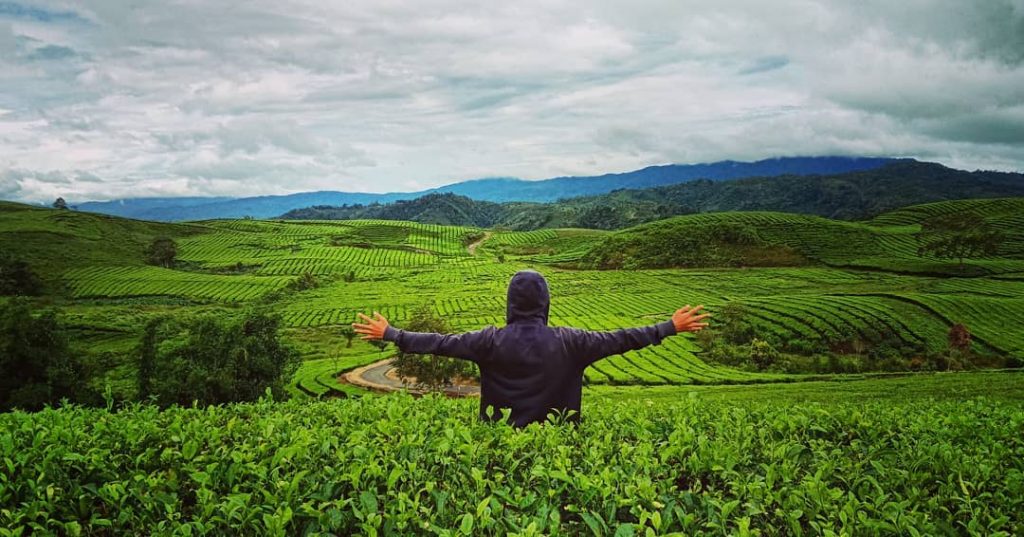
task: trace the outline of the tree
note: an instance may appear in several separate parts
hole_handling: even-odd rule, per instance
[[[0,305],[0,410],[19,408],[26,410],[37,410],[48,404],[56,404],[65,398],[74,401],[87,395],[87,376],[82,366],[69,351],[67,337],[58,322],[56,310],[47,310],[37,314],[26,299],[17,299]]]
[[[748,321],[746,308],[741,302],[733,301],[724,303],[719,309],[718,316],[718,328],[725,339],[730,342],[736,344],[742,344],[751,341],[754,337],[755,333],[752,326]]]
[[[58,197],[52,204],[53,208],[57,209],[64,210],[68,209],[66,202],[62,197]]]
[[[990,256],[995,255],[1005,239],[1004,235],[990,226],[981,215],[966,211],[936,216],[928,219],[922,223],[920,232],[916,235],[919,256],[931,256],[947,259],[955,259],[959,261],[959,268],[962,272],[965,267],[964,262],[966,258]]]
[[[950,327],[948,335],[948,342],[950,350],[956,351],[965,354],[970,350],[972,338],[971,334],[967,327],[961,323],[956,323]]]
[[[369,342],[375,347],[383,354],[389,344],[389,342],[381,340],[375,340]]]
[[[418,386],[433,390],[437,390],[451,383],[453,379],[459,376],[468,376],[474,373],[473,365],[469,362],[437,355],[422,355],[399,352],[394,362],[398,375],[404,378],[414,377]],[[432,307],[427,303],[414,310],[405,328],[411,331],[424,332],[449,333],[451,329],[444,319],[435,315]]]
[[[165,237],[158,237],[153,240],[145,252],[147,264],[170,268],[174,266],[177,252],[175,243],[172,239]]]
[[[344,326],[340,331],[341,336],[345,338],[347,342],[346,347],[351,348],[353,340],[356,334],[354,330],[351,326]]]
[[[778,358],[778,353],[769,342],[756,338],[751,341],[750,350],[750,356],[755,365],[762,369],[771,366]]]
[[[262,312],[251,311],[240,317],[230,318],[212,315],[181,319],[166,318],[155,321],[144,330],[139,347],[139,394],[143,397],[151,397],[161,406],[176,404],[187,405],[195,401],[201,404],[212,404],[256,400],[269,389],[275,397],[285,397],[284,389],[301,362],[299,352],[281,342],[279,330],[280,318]]]
[[[29,264],[21,260],[16,259],[6,252],[0,252],[0,295],[15,295],[34,296],[40,293],[42,285],[40,280],[32,270]]]
[[[143,330],[139,351],[139,360],[137,366],[137,395],[139,400],[145,400],[153,394],[153,383],[155,376],[157,358],[156,354],[157,332],[164,320],[160,318],[154,318],[147,322]]]

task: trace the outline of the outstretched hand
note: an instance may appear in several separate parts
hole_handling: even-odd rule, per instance
[[[352,326],[356,333],[360,334],[360,338],[364,340],[379,340],[383,339],[385,332],[389,325],[388,320],[375,310],[373,319],[361,313],[357,313],[359,317],[367,323],[365,324],[353,323]]]
[[[701,322],[711,315],[706,313],[701,314],[699,313],[704,307],[700,305],[691,308],[689,304],[675,312],[671,318],[677,333],[688,332],[697,332],[708,326],[708,322]]]

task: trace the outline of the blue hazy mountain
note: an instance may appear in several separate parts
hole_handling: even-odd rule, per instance
[[[271,218],[299,208],[323,205],[336,206],[358,204],[384,203],[414,199],[430,193],[451,193],[482,201],[503,202],[516,201],[549,202],[564,198],[602,194],[621,189],[640,189],[681,183],[699,179],[719,181],[756,177],[768,177],[786,175],[830,175],[874,169],[894,160],[889,158],[825,156],[821,157],[783,157],[750,162],[725,161],[703,164],[677,164],[653,166],[630,172],[581,177],[562,177],[531,181],[512,178],[494,178],[470,180],[418,192],[358,193],[331,191],[307,192],[285,195],[234,198],[200,197],[137,198],[98,202],[77,203],[78,210],[142,219],[166,221],[246,217]]]

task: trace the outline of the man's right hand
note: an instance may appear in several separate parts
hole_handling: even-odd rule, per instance
[[[708,322],[700,322],[711,315],[709,313],[700,314],[700,310],[704,307],[700,305],[691,308],[689,304],[675,312],[671,318],[677,333],[688,332],[697,332],[708,326]]]

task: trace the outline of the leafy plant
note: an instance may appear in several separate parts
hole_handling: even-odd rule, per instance
[[[42,283],[38,277],[27,262],[15,258],[6,252],[0,252],[0,295],[16,295],[31,296],[39,294],[42,289]]]
[[[164,318],[152,321],[145,329],[139,345],[139,395],[143,398],[151,398],[163,406],[175,404],[188,405],[195,401],[201,404],[208,404],[254,400],[267,391],[277,397],[285,397],[284,387],[299,366],[300,358],[297,352],[280,341],[278,317],[254,311],[238,318],[211,316],[177,319]]]
[[[1024,495],[1020,402],[986,397],[948,399],[950,390],[929,380],[915,382],[938,395],[908,398],[898,379],[860,386],[870,398],[831,385],[819,390],[824,402],[804,402],[808,392],[795,387],[792,399],[778,396],[779,389],[702,391],[694,398],[675,390],[652,405],[650,389],[633,400],[620,394],[589,399],[581,425],[535,425],[522,430],[476,420],[476,401],[402,395],[326,401],[259,402],[199,408],[132,405],[114,412],[77,407],[0,415],[0,459],[6,460],[0,526],[6,533],[152,534],[343,535],[439,534],[448,535],[564,534],[568,535],[759,534],[763,536],[866,533],[1016,535],[1024,531],[1019,505]],[[960,386],[979,392],[981,384],[1019,391],[1019,381],[1002,372]]]
[[[67,336],[57,321],[57,312],[51,309],[40,312],[34,311],[32,304],[23,298],[0,303],[0,410],[6,411],[15,408],[27,410],[37,410],[48,404],[58,404],[62,399],[77,400],[86,400],[90,394],[87,385],[88,377],[83,365],[69,352]]]
[[[166,237],[158,237],[153,240],[147,248],[145,252],[146,263],[166,268],[170,268],[174,266],[175,261],[177,254],[177,246],[173,239]]]

